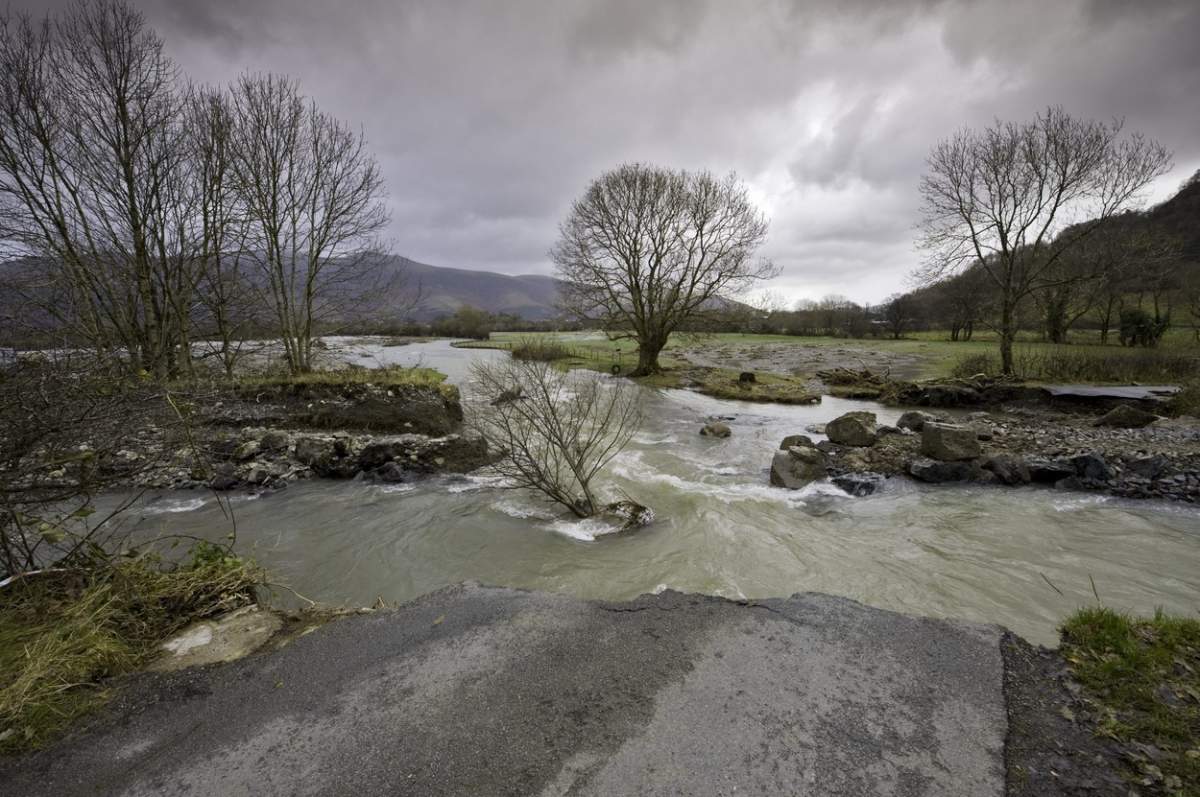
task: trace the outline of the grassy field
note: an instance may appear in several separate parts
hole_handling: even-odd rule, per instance
[[[1028,377],[1035,381],[1078,379],[1083,381],[1125,383],[1132,380],[1184,380],[1190,375],[1166,372],[1187,363],[1188,355],[1200,357],[1200,345],[1195,344],[1189,330],[1173,329],[1158,349],[1149,350],[1082,342],[1064,345],[1024,339],[1015,346],[1018,359],[1039,371]],[[920,379],[951,378],[964,360],[985,356],[998,357],[998,346],[993,334],[978,332],[971,342],[950,341],[946,332],[926,332],[899,339],[857,339],[721,333],[703,337],[673,335],[659,361],[668,370],[687,366],[680,350],[698,346],[725,346],[816,347],[842,350],[849,353],[845,367],[856,367],[852,355],[855,350],[900,355],[919,359]],[[568,367],[610,371],[614,364],[625,374],[636,366],[636,345],[630,340],[610,341],[600,332],[570,333],[493,333],[490,340],[463,345],[509,349],[523,342],[556,343],[569,350],[569,356],[559,362]],[[1061,365],[1065,373],[1054,375],[1052,369]],[[1096,362],[1089,368],[1091,358]]]

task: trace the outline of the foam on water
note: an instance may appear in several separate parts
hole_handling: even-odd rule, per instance
[[[169,514],[190,512],[200,509],[210,502],[210,499],[200,498],[190,499],[165,499],[154,502],[144,507],[142,511],[144,515],[150,515]]]

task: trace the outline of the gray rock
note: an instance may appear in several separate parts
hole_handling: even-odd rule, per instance
[[[272,474],[266,467],[256,465],[250,468],[245,477],[246,482],[253,485],[261,485],[265,483],[270,479]]]
[[[922,429],[921,453],[934,459],[945,461],[956,461],[973,459],[980,456],[981,452],[975,428],[953,424],[936,422],[926,422]]]
[[[291,443],[291,438],[288,433],[280,430],[269,430],[263,434],[259,441],[260,449],[267,452],[276,452],[286,450]]]
[[[235,450],[232,457],[239,462],[250,460],[257,456],[260,451],[260,443],[256,440],[247,440],[239,445]]]
[[[1038,458],[1025,461],[1032,481],[1036,483],[1056,483],[1061,480],[1075,474],[1074,465],[1064,460],[1057,460]]]
[[[940,420],[939,417],[927,412],[916,410],[904,412],[897,421],[896,426],[901,429],[908,429],[917,432],[921,431],[926,422],[936,422]]]
[[[784,437],[779,446],[779,450],[786,450],[794,446],[805,447],[816,447],[811,438],[806,435],[800,434],[795,434]]]
[[[1139,458],[1128,463],[1127,469],[1134,474],[1153,481],[1164,475],[1170,466],[1169,462],[1166,457],[1160,454]]]
[[[296,460],[302,464],[313,468],[319,472],[328,467],[334,456],[335,447],[333,441],[314,437],[304,436],[296,438],[294,455]]]
[[[386,463],[374,471],[373,475],[378,480],[387,483],[402,483],[409,480],[409,474],[398,462],[392,461]]]
[[[964,461],[942,461],[925,458],[918,458],[909,464],[909,472],[912,477],[924,482],[935,483],[970,481],[975,480],[978,470],[972,463]]]
[[[1006,454],[999,454],[989,458],[983,463],[982,467],[993,474],[1000,483],[1008,485],[1017,485],[1030,483],[1032,479],[1029,469],[1025,462],[1016,457]]]
[[[812,434],[824,435],[826,432],[826,424],[815,423],[809,424],[805,427],[806,431]]]
[[[358,466],[364,470],[372,470],[396,458],[397,454],[395,444],[388,442],[372,442],[363,447],[358,456]]]
[[[1159,416],[1128,404],[1119,404],[1096,420],[1093,425],[1099,427],[1134,428],[1142,428],[1149,425],[1159,419]]]
[[[213,490],[220,491],[230,490],[239,484],[240,480],[237,478],[235,468],[231,465],[227,463],[220,463],[214,469],[214,474],[208,482],[208,487]]]
[[[1106,482],[1113,478],[1112,472],[1105,460],[1098,453],[1092,452],[1071,457],[1071,463],[1075,470],[1075,475],[1086,481]]]
[[[773,457],[770,476],[770,485],[792,489],[798,489],[810,482],[826,476],[826,457],[821,451],[815,448],[794,446],[785,451],[778,451]]]
[[[732,430],[727,424],[719,422],[713,422],[705,425],[700,431],[700,436],[723,438],[727,438],[731,436]]]
[[[882,474],[870,472],[856,473],[842,474],[831,478],[832,483],[852,496],[861,497],[873,494],[882,488],[885,478]]]
[[[840,416],[826,424],[825,433],[832,442],[842,445],[862,447],[874,445],[878,439],[875,413],[863,411],[854,411]]]

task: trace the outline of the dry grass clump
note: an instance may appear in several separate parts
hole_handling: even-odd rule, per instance
[[[104,680],[133,670],[155,655],[159,643],[192,621],[217,615],[255,601],[257,586],[264,581],[260,569],[215,545],[199,543],[186,564],[171,567],[152,554],[113,562],[111,567],[87,571],[48,572],[18,579],[0,590],[0,753],[40,747],[78,718],[102,703],[106,697]]]

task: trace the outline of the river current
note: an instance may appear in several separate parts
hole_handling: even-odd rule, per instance
[[[645,391],[645,423],[628,448],[613,462],[602,489],[615,498],[622,492],[654,509],[657,521],[636,533],[608,536],[603,522],[571,520],[530,493],[512,490],[487,475],[441,476],[417,483],[396,485],[314,480],[261,496],[235,495],[223,509],[212,493],[147,493],[132,513],[137,534],[180,533],[221,540],[236,522],[237,550],[256,559],[277,579],[312,599],[340,606],[402,601],[463,580],[564,592],[588,598],[623,599],[666,588],[738,598],[756,598],[814,591],[846,596],[881,608],[999,623],[1036,642],[1054,645],[1062,616],[1099,596],[1109,607],[1145,613],[1158,607],[1188,615],[1200,610],[1200,508],[1155,501],[1135,501],[1051,489],[921,485],[894,477],[879,494],[857,499],[824,482],[794,492],[768,486],[768,467],[781,438],[854,409],[874,410],[882,423],[894,422],[900,409],[828,397],[818,406],[789,406],[723,401],[682,390]],[[469,363],[476,358],[506,357],[502,352],[451,348],[445,341],[394,347],[336,338],[330,343],[349,359],[364,364],[425,364],[443,371],[469,393]],[[724,440],[701,437],[698,430],[710,416],[727,416],[734,435]]]

